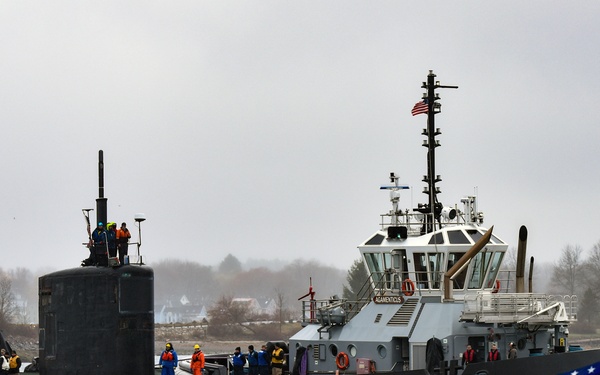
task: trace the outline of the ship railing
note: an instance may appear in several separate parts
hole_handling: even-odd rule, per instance
[[[392,212],[380,214],[381,220],[381,228],[384,229],[390,226],[406,226],[408,235],[420,235],[426,232],[432,231],[432,228],[425,228],[425,225],[431,226],[435,221],[430,218],[426,220],[426,217],[432,214],[424,214],[417,212],[400,211],[396,213]],[[443,224],[445,226],[450,226],[463,225],[468,222],[463,213],[457,210],[457,214],[454,220],[445,220]]]
[[[304,326],[308,324],[319,324],[323,326],[344,325],[354,316],[358,313],[364,304],[357,301],[352,301],[345,299],[324,299],[322,300],[307,300],[302,301],[302,325]]]
[[[551,296],[546,294],[530,293],[495,293],[483,291],[473,295],[464,295],[464,309],[460,321],[472,321],[480,323],[501,323],[540,324],[568,324],[576,320],[576,299],[571,296]]]
[[[386,283],[386,278],[381,276],[373,278],[374,275],[370,275],[365,281],[357,293],[355,300],[341,299],[335,296],[328,299],[318,300],[306,300],[302,301],[302,325],[319,323],[323,326],[332,325],[343,325],[357,315],[363,307],[373,299],[376,294],[371,285],[371,278],[375,280],[380,280],[375,285],[379,287]],[[375,273],[380,274],[380,272]]]

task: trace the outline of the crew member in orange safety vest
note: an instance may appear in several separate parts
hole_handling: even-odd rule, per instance
[[[191,369],[193,373],[193,375],[201,375],[205,365],[205,359],[204,354],[200,349],[200,347],[197,343],[194,347],[194,353],[192,354],[191,363]]]

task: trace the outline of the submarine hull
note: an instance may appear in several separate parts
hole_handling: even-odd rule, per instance
[[[41,375],[48,374],[116,374],[145,375],[154,374],[154,330],[153,293],[154,271],[151,267],[140,265],[127,265],[119,267],[86,267],[63,270],[39,277],[39,314],[40,320],[39,353],[39,370]]]

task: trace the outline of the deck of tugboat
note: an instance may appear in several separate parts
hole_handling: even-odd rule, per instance
[[[461,317],[461,321],[473,321],[479,323],[508,323],[547,324],[551,325],[556,324],[574,322],[577,317],[576,296],[555,296],[543,294],[527,293],[498,293],[480,292],[475,295],[467,295],[464,299],[464,310]]]
[[[459,319],[462,322],[543,325],[566,324],[577,320],[577,301],[575,296],[557,296],[534,293],[496,293],[484,291],[465,295],[453,302],[461,305],[461,313]],[[303,301],[302,307],[304,319],[304,325],[318,323],[324,326],[342,324],[351,321],[371,300],[353,301],[343,299],[333,300],[323,300]],[[389,319],[388,325],[407,324],[418,303],[441,303],[441,296],[409,297],[380,296],[379,299],[384,299],[388,302],[398,303],[387,299],[402,298],[403,302],[400,307],[395,309]]]

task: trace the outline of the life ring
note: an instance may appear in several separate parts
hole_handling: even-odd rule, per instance
[[[344,352],[339,352],[336,357],[336,366],[337,366],[339,370],[346,370],[349,366],[349,359],[348,355]]]
[[[498,293],[499,289],[500,291],[501,284],[499,280],[496,280],[495,286],[492,290],[492,293]]]
[[[406,278],[402,283],[402,290],[403,294],[407,296],[411,296],[413,295],[415,290],[415,286],[413,282],[408,278]]]

